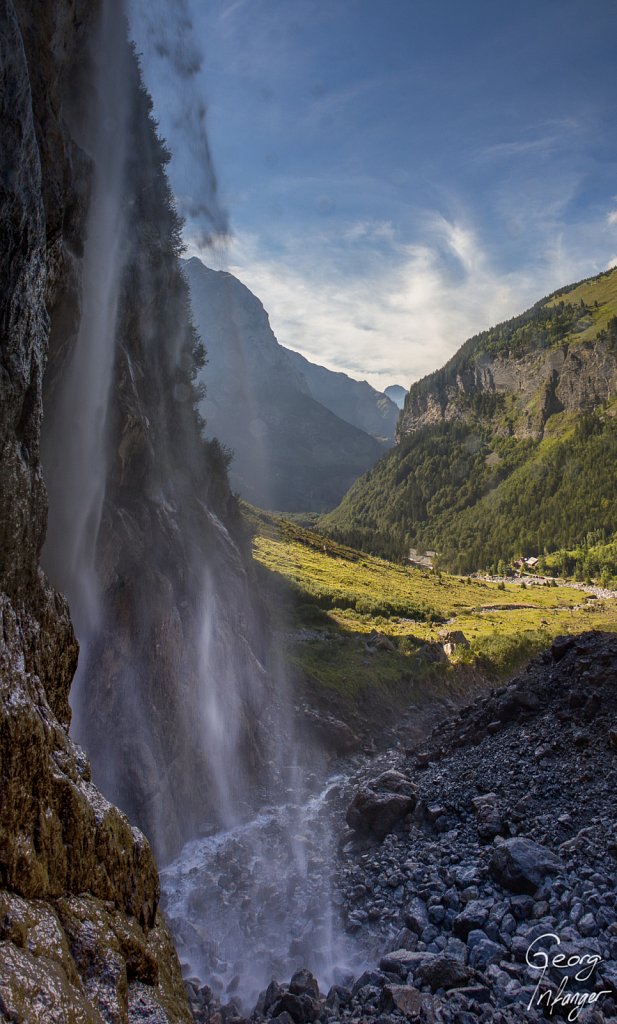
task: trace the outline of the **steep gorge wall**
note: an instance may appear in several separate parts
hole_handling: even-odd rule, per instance
[[[159,886],[155,863],[145,838],[92,786],[88,761],[67,735],[70,716],[68,694],[77,659],[77,648],[66,601],[50,585],[38,566],[46,525],[46,497],[39,456],[43,376],[50,324],[46,304],[58,286],[62,248],[78,241],[79,205],[74,167],[87,168],[87,160],[77,152],[62,120],[61,103],[73,63],[82,59],[96,7],[86,3],[18,4],[0,2],[0,136],[2,140],[2,175],[0,179],[0,459],[0,591],[0,780],[0,1015],[4,1021],[26,1020],[30,1023],[132,1021],[155,1013],[161,1021],[189,1021],[177,958],[158,910]],[[80,182],[87,202],[87,172]]]

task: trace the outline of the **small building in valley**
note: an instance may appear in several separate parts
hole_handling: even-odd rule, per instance
[[[437,552],[432,550],[421,551],[420,549],[410,548],[408,558],[409,563],[423,568],[432,568],[435,557],[436,559]]]

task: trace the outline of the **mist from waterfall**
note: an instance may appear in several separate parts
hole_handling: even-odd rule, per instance
[[[293,701],[280,654],[269,643],[255,583],[241,550],[241,526],[233,535],[224,516],[235,516],[233,499],[217,477],[221,449],[200,437],[193,380],[194,344],[185,287],[174,247],[177,228],[173,213],[156,205],[168,203],[161,148],[149,126],[141,139],[135,113],[136,68],[127,40],[122,0],[104,3],[93,55],[94,78],[78,141],[93,164],[84,253],[81,260],[79,326],[71,345],[64,348],[46,399],[43,462],[49,497],[49,526],[43,561],[52,582],[67,595],[81,649],[79,670],[73,690],[74,733],[92,760],[95,783],[145,828],[165,868],[163,882],[169,916],[182,955],[207,982],[220,964],[217,986],[221,996],[239,995],[247,1006],[276,971],[281,980],[299,965],[310,966],[325,985],[351,954],[340,932],[332,891],[335,850],[326,759],[319,751],[303,747],[296,732]],[[202,226],[203,240],[216,246],[229,230],[219,203],[204,124],[205,107],[197,93],[187,101],[186,138],[206,163],[194,187],[204,190],[187,208]],[[187,46],[190,23],[185,2],[166,6],[156,37],[159,56],[182,81],[182,98],[195,86],[199,56]],[[239,415],[250,411],[250,378],[246,374],[246,402]]]

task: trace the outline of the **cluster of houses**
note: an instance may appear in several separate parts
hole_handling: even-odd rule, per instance
[[[422,551],[421,549],[409,548],[408,560],[409,564],[426,569],[432,569],[437,552],[433,550]],[[511,564],[515,574],[521,576],[526,572],[535,573],[539,560],[536,556],[518,559]]]

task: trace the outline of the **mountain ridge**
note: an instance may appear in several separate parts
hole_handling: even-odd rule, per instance
[[[195,321],[209,355],[203,379],[206,391],[200,406],[208,436],[216,436],[234,455],[229,469],[232,484],[246,500],[263,507],[291,512],[324,511],[337,503],[353,481],[380,457],[387,443],[357,426],[363,400],[374,428],[382,427],[385,409],[388,435],[392,442],[398,413],[395,406],[364,382],[359,382],[316,366],[280,344],[273,333],[264,305],[244,284],[228,272],[211,270],[195,257],[184,262],[184,272],[190,288]],[[340,403],[346,404],[348,418],[337,413],[336,385]]]
[[[579,543],[589,531],[600,530],[607,539],[617,528],[617,495],[612,468],[617,432],[617,268],[554,292],[514,318],[468,340],[443,367],[411,386],[399,421],[397,447],[357,481],[338,508],[320,520],[321,528],[342,540],[401,559],[411,546],[438,550],[442,566],[461,571],[489,568],[519,555],[534,555]]]

